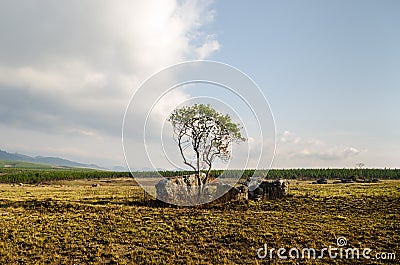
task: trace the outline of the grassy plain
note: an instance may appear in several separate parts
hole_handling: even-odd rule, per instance
[[[386,181],[364,184],[359,183],[343,184],[312,185],[304,181],[292,181],[290,196],[282,200],[218,205],[208,205],[204,207],[167,207],[157,204],[138,187],[132,179],[114,179],[110,180],[80,180],[51,182],[44,185],[19,185],[0,184],[0,264],[380,264],[387,263],[398,264],[400,257],[400,181]],[[257,259],[257,250],[267,243],[269,248],[310,248],[321,249],[330,245],[336,246],[336,239],[340,236],[347,237],[347,247],[372,248],[371,256],[378,252],[393,252],[397,254],[396,261],[340,259],[320,259],[278,260],[275,252],[273,259]],[[92,187],[92,183],[99,183],[100,187]]]

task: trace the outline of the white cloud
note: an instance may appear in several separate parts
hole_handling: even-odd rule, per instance
[[[106,140],[120,146],[120,136],[123,112],[134,89],[151,74],[169,65],[188,59],[203,59],[208,57],[220,47],[215,35],[205,31],[203,26],[213,21],[215,13],[212,9],[210,1],[151,0],[147,1],[71,1],[56,2],[52,1],[30,2],[0,2],[0,9],[0,107],[0,123],[11,128],[15,128],[23,132],[28,129],[42,133],[42,141],[46,141],[46,135],[49,131],[54,135],[60,135],[60,145],[63,140],[61,136],[68,134],[80,135],[72,144],[79,147],[86,138],[92,136],[100,141]],[[178,103],[188,96],[182,93],[165,102],[169,106]],[[24,143],[27,147],[31,144],[27,138],[21,139],[15,138],[15,142]],[[79,159],[78,152],[71,152],[70,159]],[[159,105],[160,113],[167,108]]]
[[[196,48],[196,52],[198,56],[199,59],[203,59],[208,57],[209,54],[216,51],[220,49],[220,45],[219,42],[213,39],[209,39],[200,47]]]
[[[341,145],[339,146],[335,146],[325,150],[323,149],[307,148],[297,151],[299,152],[293,151],[288,154],[292,157],[297,158],[307,158],[321,160],[339,160],[354,156],[360,153],[360,151],[355,148],[351,147],[346,147]]]
[[[285,160],[287,160],[285,164],[296,164],[299,162],[304,162],[303,166],[316,165],[320,165],[320,161],[333,162],[342,162],[349,158],[356,156],[361,152],[354,147],[341,145],[331,145],[321,140],[313,138],[307,139],[299,136],[293,132],[285,131],[280,135],[277,147],[277,153],[276,158],[281,163]]]
[[[280,137],[280,139],[279,137],[280,142],[285,143],[293,143],[297,144],[297,143],[301,142],[301,138],[295,135],[295,134],[288,131],[284,131]]]

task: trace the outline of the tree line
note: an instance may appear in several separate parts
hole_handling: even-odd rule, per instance
[[[164,177],[171,177],[179,175],[195,174],[195,171],[168,171],[152,172],[148,171],[140,172],[133,172],[133,175],[129,172],[96,171],[62,170],[33,170],[29,169],[23,170],[6,170],[2,169],[0,172],[0,182],[5,183],[28,183],[33,184],[47,181],[64,180],[90,179],[119,178],[133,177],[148,178],[157,177],[161,175]],[[329,179],[355,179],[359,178],[363,179],[400,179],[400,169],[271,169],[263,177],[269,179],[286,179],[313,180],[322,178]],[[243,180],[253,176],[254,170],[213,170],[209,173],[211,178],[240,178]]]

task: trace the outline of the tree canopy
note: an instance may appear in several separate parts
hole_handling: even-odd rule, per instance
[[[212,167],[214,161],[217,157],[223,161],[229,161],[231,157],[231,147],[234,142],[238,143],[246,140],[240,132],[242,128],[239,124],[233,123],[229,115],[220,113],[214,109],[210,105],[198,104],[191,106],[184,106],[173,111],[169,118],[174,130],[174,136],[179,148],[184,164],[196,171],[199,178],[199,184],[205,184]],[[205,177],[200,180],[201,170],[207,170]]]

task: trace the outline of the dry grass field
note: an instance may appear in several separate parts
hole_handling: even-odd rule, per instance
[[[383,181],[378,183],[364,184],[357,183],[343,184],[312,185],[308,182],[291,182],[290,197],[274,201],[250,202],[187,208],[161,205],[150,198],[130,179],[111,180],[85,180],[52,182],[42,185],[19,185],[0,184],[0,264],[387,264],[398,264],[400,257],[400,181]],[[336,239],[343,235],[347,240],[346,247],[359,248],[372,248],[371,259],[333,259],[325,257],[321,259],[279,259],[275,253],[273,258],[259,259],[256,251],[267,243],[269,248],[310,248],[321,249],[330,245],[336,246]],[[396,260],[375,260],[373,254],[382,252],[391,252],[397,254]],[[96,188],[91,186],[95,183],[100,183]]]

